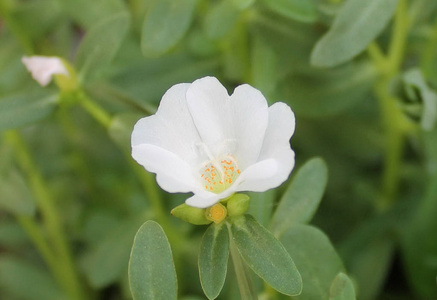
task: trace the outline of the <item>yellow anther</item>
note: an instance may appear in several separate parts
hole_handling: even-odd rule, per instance
[[[215,193],[219,193],[227,189],[236,179],[240,173],[236,159],[232,155],[228,154],[226,155],[219,158],[221,159],[212,160],[204,164],[200,171],[200,176],[202,183],[205,187],[205,189],[211,191]]]

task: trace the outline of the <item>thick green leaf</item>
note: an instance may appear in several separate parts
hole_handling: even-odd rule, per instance
[[[338,13],[330,29],[317,43],[311,54],[311,65],[322,67],[332,67],[345,62],[351,59],[362,52],[384,29],[394,14],[398,0],[369,0],[365,1],[359,0],[347,0]]]
[[[199,259],[199,271],[201,284],[206,296],[210,299],[214,299],[217,298],[224,284],[227,271],[227,265],[229,254],[229,236],[227,226],[223,223],[218,224],[213,224],[208,228],[203,237],[200,248]]]
[[[328,170],[324,161],[320,158],[313,158],[307,162],[300,168],[282,197],[276,210],[271,222],[271,228],[273,233],[278,237],[282,235],[287,229],[293,225],[300,223],[308,223],[315,213],[318,207],[324,193],[328,178]]]
[[[273,209],[275,204],[274,203],[276,193],[276,189],[272,189],[261,193],[249,192],[248,195],[250,199],[250,203],[249,207],[248,214],[252,215],[261,225],[267,227],[271,219]]]
[[[354,287],[352,282],[350,278],[345,274],[341,272],[335,277],[335,278],[331,286],[330,291],[330,296],[329,300],[354,300],[356,299]]]
[[[194,10],[198,0],[180,0],[176,1],[170,0],[158,0],[160,1],[155,1],[148,11],[146,15],[141,35],[141,48],[144,55],[153,57],[161,55],[168,51],[180,41],[185,34],[189,27],[192,19]]]
[[[93,26],[80,44],[76,59],[76,65],[81,78],[91,77],[111,62],[118,50],[128,29],[129,23],[129,15],[124,12],[123,13],[119,13],[106,18]]]
[[[273,288],[284,294],[293,296],[301,294],[302,288],[302,279],[293,261],[281,243],[265,228],[261,225],[250,215],[246,215],[232,219],[231,230],[233,238],[242,257],[252,270],[268,283]]]
[[[53,278],[45,270],[19,258],[7,256],[2,256],[0,259],[0,290],[5,291],[12,296],[14,296],[22,300],[66,300],[67,298],[61,291],[56,284]]]
[[[314,22],[317,18],[317,12],[315,4],[312,0],[262,0],[261,2],[267,7],[273,11],[288,18],[303,22]]]
[[[240,12],[238,8],[230,3],[230,0],[222,0],[216,4],[211,7],[207,14],[205,18],[205,31],[208,37],[212,39],[218,39],[223,37],[232,29],[236,22],[240,14]]]
[[[50,94],[45,91],[40,91],[36,92],[29,92],[17,94],[0,98],[0,131],[22,127],[26,126],[43,119],[52,113],[56,105],[57,99],[57,95]]]
[[[134,300],[177,300],[177,279],[171,249],[167,238],[163,230],[159,224],[153,221],[147,221],[141,227],[136,234],[134,243],[132,249],[129,265],[129,279],[132,295]]]
[[[109,231],[106,234],[102,239],[98,241],[94,248],[85,256],[81,262],[81,264],[87,278],[92,286],[96,288],[102,288],[118,280],[124,273],[128,264],[131,247],[137,228],[141,225],[142,221],[137,217],[125,221]]]
[[[337,114],[345,110],[369,97],[376,75],[376,70],[373,65],[366,62],[360,63],[353,62],[334,69],[306,69],[305,71],[293,73],[280,82],[278,86],[279,98],[283,99],[289,103],[296,114],[312,117],[317,117]]]
[[[344,270],[343,265],[339,256],[330,242],[327,236],[322,232],[314,227],[306,225],[295,225],[287,230],[283,235],[280,240],[288,252],[293,258],[297,267],[301,273],[303,284],[303,288],[302,293],[295,299],[310,300],[329,299],[330,287],[332,282],[338,273]]]
[[[1,169],[0,174],[0,208],[6,211],[16,215],[25,215],[30,216],[34,214],[36,209],[35,201],[31,193],[28,188],[26,183],[24,179],[21,175],[17,170],[12,169],[4,172]]]

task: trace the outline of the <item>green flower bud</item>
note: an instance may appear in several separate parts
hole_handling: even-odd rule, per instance
[[[174,208],[171,212],[172,215],[194,225],[204,225],[209,224],[213,221],[212,220],[208,220],[205,215],[206,209],[205,209],[194,207],[189,206],[184,203]]]
[[[207,219],[212,221],[217,224],[220,223],[226,218],[227,214],[227,210],[225,206],[219,203],[218,203],[208,208],[207,207],[205,215]]]
[[[231,196],[227,202],[227,207],[228,215],[232,217],[243,215],[248,209],[249,207],[249,203],[250,199],[248,195],[242,194],[233,194],[235,195]]]

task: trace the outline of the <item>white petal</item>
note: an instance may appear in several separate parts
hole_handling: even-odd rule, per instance
[[[269,123],[265,134],[264,141],[259,158],[260,161],[243,171],[237,181],[241,180],[237,189],[239,191],[265,191],[269,189],[277,187],[286,181],[295,163],[295,158],[294,151],[291,149],[289,141],[295,129],[295,120],[294,115],[290,108],[285,103],[276,103],[269,108]]]
[[[157,174],[157,181],[161,188],[169,192],[175,193],[176,192],[189,192],[201,189],[198,181],[194,178],[191,166],[186,162],[173,153],[167,150],[154,145],[146,144],[132,146],[132,155],[135,160],[149,171]]]
[[[230,98],[227,91],[219,81],[213,77],[204,77],[193,82],[189,88],[186,95],[189,109],[197,129],[203,142],[209,149],[214,156],[219,154],[218,150],[223,141],[235,139],[233,128],[230,103]]]
[[[238,191],[254,191],[258,192],[261,191],[265,191],[273,187],[269,185],[264,184],[269,181],[277,172],[279,166],[275,159],[268,159],[256,163],[250,166],[245,170],[240,175],[235,183],[238,187],[234,188]]]
[[[264,140],[259,159],[260,160],[266,159],[274,157],[276,152],[280,149],[284,148],[289,149],[292,151],[289,143],[290,139],[294,132],[295,128],[295,118],[293,112],[287,104],[280,102],[278,102],[269,107],[269,117],[268,126],[264,138]]]
[[[188,205],[194,207],[202,208],[206,208],[212,206],[217,203],[221,200],[226,198],[230,196],[237,191],[236,190],[237,185],[234,184],[234,185],[229,188],[221,193],[220,194],[216,194],[209,192],[205,190],[201,191],[200,190],[196,192],[195,193],[192,197],[189,198],[184,202]]]
[[[234,127],[235,137],[237,141],[237,150],[232,154],[237,158],[240,169],[244,169],[248,166],[256,162],[259,157],[264,138],[265,133],[268,123],[268,117],[269,113],[267,101],[260,91],[246,84],[237,87],[231,97],[231,104],[233,111]]]
[[[176,154],[181,158],[189,163],[197,164],[197,154],[194,145],[201,140],[188,110],[185,95],[190,84],[177,84],[170,88],[163,96],[156,114],[142,119],[138,121],[133,130],[131,142],[133,146],[144,144],[151,144],[165,149]]]
[[[52,79],[52,75],[62,74],[68,76],[69,74],[61,59],[57,57],[33,56],[29,57],[23,57],[22,60],[23,63],[26,67],[32,74],[32,77],[42,86],[46,86]]]

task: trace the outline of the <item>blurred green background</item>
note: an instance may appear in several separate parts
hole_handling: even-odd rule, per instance
[[[247,83],[262,91],[271,104],[277,101],[289,103],[296,115],[296,132],[291,141],[298,168],[309,158],[320,155],[327,163],[329,171],[327,191],[312,224],[324,231],[335,246],[356,285],[358,299],[437,299],[437,133],[434,127],[437,104],[437,1],[431,0],[129,0],[0,0],[0,129],[2,133],[0,148],[0,298],[5,300],[68,299],[68,280],[76,276],[90,299],[130,299],[127,275],[129,255],[136,229],[147,219],[163,218],[185,238],[186,245],[171,245],[183,249],[182,262],[178,267],[179,295],[185,299],[204,299],[197,273],[197,255],[202,229],[170,217],[170,210],[184,201],[187,195],[172,195],[157,189],[153,178],[134,163],[130,156],[130,134],[135,120],[154,113],[164,92],[174,84],[193,81],[207,75],[216,76],[231,92],[236,85]],[[72,64],[80,83],[76,90],[60,90],[54,83],[43,89],[33,80],[20,60],[25,55],[57,56]],[[65,240],[53,248],[76,275],[56,275],[41,253],[38,236],[48,240]],[[284,187],[265,195],[252,195],[251,210],[265,223]],[[239,299],[232,282],[228,282],[220,299]],[[153,187],[163,201],[158,208],[154,200]],[[265,207],[262,197],[270,197],[274,201]]]

